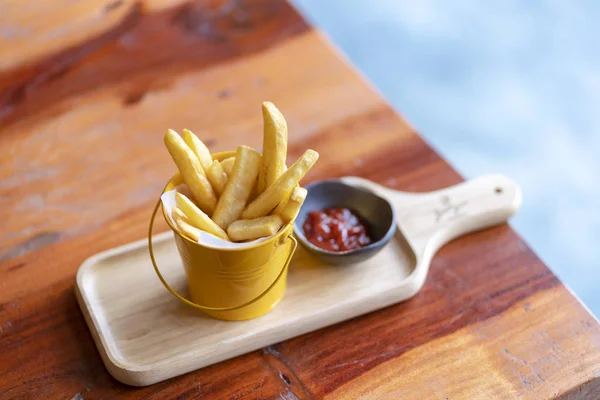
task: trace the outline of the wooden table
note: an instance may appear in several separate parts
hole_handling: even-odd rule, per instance
[[[427,191],[454,184],[463,179],[371,88],[291,6],[278,0],[177,2],[168,0],[62,1],[32,3],[9,0],[0,4],[0,371],[0,398],[146,398],[306,398],[357,399],[600,398],[600,325],[508,225],[464,237],[442,249],[433,263],[424,289],[410,301],[324,329],[150,387],[132,388],[119,383],[105,370],[74,296],[74,275],[83,260],[94,253],[144,237],[153,203],[174,167],[161,141],[166,128],[192,128],[216,151],[232,149],[241,142],[260,147],[262,132],[260,101],[271,100],[286,114],[290,131],[290,158],[311,146],[323,155],[306,181],[344,175],[358,175],[404,191]]]

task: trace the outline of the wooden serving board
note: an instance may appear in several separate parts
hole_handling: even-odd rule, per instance
[[[390,201],[395,209],[397,230],[393,239],[375,256],[355,265],[328,265],[299,246],[288,269],[288,288],[283,300],[267,315],[247,321],[231,322],[213,319],[178,301],[163,288],[150,265],[147,241],[141,240],[91,257],[82,264],[77,275],[76,293],[82,310],[107,368],[115,378],[127,384],[138,386],[148,385],[342,321],[410,298],[420,290],[425,280],[431,260],[437,249],[450,240],[466,233],[503,223],[517,211],[521,203],[521,189],[507,178],[500,176],[486,176],[448,188],[425,194],[404,193],[392,190],[358,177],[343,177],[342,182],[371,190]],[[166,233],[155,239],[154,252],[166,278],[179,293],[186,290],[186,277],[172,234]]]
[[[495,399],[600,398],[600,324],[507,224],[453,241],[436,253],[423,288],[410,300],[255,351],[155,385],[136,388],[122,384],[107,372],[73,292],[78,267],[91,255],[144,237],[156,196],[175,169],[162,143],[165,128],[191,128],[214,152],[229,150],[242,143],[259,148],[262,140],[261,101],[273,101],[288,120],[291,160],[309,146],[323,155],[304,181],[357,175],[400,191],[424,192],[460,183],[462,177],[335,51],[327,40],[284,0],[89,0],[44,2],[10,1],[0,4],[0,324],[0,399],[160,399],[164,398],[251,399],[312,398]],[[157,231],[169,229],[164,223],[158,223]]]
[[[92,331],[106,367],[115,378],[130,385],[144,386],[206,366],[385,306],[409,297],[416,292],[404,291],[394,292],[412,272],[410,250],[403,249],[398,241],[393,241],[372,259],[358,265],[342,267],[325,266],[299,246],[290,266],[285,297],[271,312],[262,317],[247,321],[235,322],[215,320],[180,302],[169,294],[157,278],[149,262],[147,240],[141,240],[90,258],[81,267],[77,277],[77,295],[81,308]],[[185,293],[186,282],[182,265],[171,233],[157,235],[155,252],[168,281],[180,292]]]

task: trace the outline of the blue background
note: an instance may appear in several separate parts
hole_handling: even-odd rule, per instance
[[[467,178],[489,173],[502,173],[517,181],[524,190],[524,205],[511,223],[544,261],[596,314],[600,316],[600,293],[596,290],[600,275],[600,156],[600,45],[600,1],[556,1],[396,0],[293,0],[300,10],[328,35],[389,101],[429,142]]]

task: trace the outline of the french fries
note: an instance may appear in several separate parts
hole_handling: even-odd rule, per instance
[[[222,194],[224,190],[228,180],[228,176],[225,172],[220,162],[216,160],[212,162],[212,163],[209,169],[206,171],[207,177],[213,188],[218,196]]]
[[[195,200],[202,210],[209,215],[212,215],[217,204],[217,198],[212,187],[207,178],[204,170],[198,158],[181,137],[174,131],[169,129],[164,138],[164,142],[170,154],[181,174],[183,180],[192,193]]]
[[[268,214],[285,198],[290,194],[292,190],[304,176],[317,160],[319,155],[316,151],[309,149],[288,169],[270,186],[245,208],[241,215],[243,219],[254,219]]]
[[[206,146],[195,134],[185,128],[183,131],[183,138],[185,142],[192,151],[197,157],[199,160],[205,172],[211,166],[212,162],[212,157],[209,150]]]
[[[186,236],[197,243],[199,239],[201,234],[200,229],[196,228],[189,224],[189,220],[185,214],[180,210],[176,206],[172,211],[172,216],[179,230]]]
[[[307,189],[297,186],[292,190],[292,191],[289,197],[280,203],[275,210],[273,214],[278,215],[282,218],[283,222],[286,223],[290,221],[295,219],[307,195]]]
[[[224,170],[228,176],[232,174],[233,168],[233,166],[235,162],[235,157],[230,157],[220,162]]]
[[[179,219],[184,222],[188,224],[190,224],[190,221],[186,214],[182,211],[176,206],[174,207],[173,207],[171,216],[176,222],[178,218]]]
[[[258,177],[254,184],[249,197],[248,201],[251,202],[258,196]]]
[[[273,215],[277,214],[278,216],[283,210],[285,208],[293,193],[293,189],[291,193],[290,191],[290,196],[287,197],[282,200],[273,211],[271,214]]]
[[[224,231],[190,200],[184,195],[178,192],[176,195],[176,202],[177,208],[174,210],[179,210],[184,214],[187,219],[186,222],[194,227],[202,230],[215,236],[225,240],[229,240],[229,238],[225,231]]]
[[[171,180],[174,184],[185,183],[175,187],[175,204],[168,209],[175,224],[172,228],[179,231],[181,235],[201,244],[206,237],[203,232],[225,241],[244,242],[276,234],[286,224],[294,222],[307,195],[307,190],[299,186],[300,181],[320,157],[317,152],[309,149],[288,168],[286,164],[288,139],[287,123],[281,113],[271,102],[262,102],[262,113],[264,125],[263,138],[263,154],[248,146],[238,146],[235,155],[224,159],[220,156],[215,160],[206,145],[190,130],[184,129],[181,136],[170,128],[164,136],[164,142],[178,170]]]
[[[288,135],[286,122],[283,116],[277,108],[271,102],[263,102],[262,107],[262,111],[264,123],[263,146],[263,150],[261,166],[258,179],[257,194],[261,193],[275,182],[280,175],[284,172],[286,165],[286,160]]]
[[[281,227],[283,225],[283,221],[279,215],[271,215],[249,220],[237,220],[230,224],[227,230],[229,237],[234,241],[245,241],[258,239],[258,238],[272,235],[276,233]]]
[[[213,221],[223,229],[227,229],[230,223],[238,219],[244,208],[248,199],[259,172],[261,156],[257,151],[247,146],[239,146],[236,152],[234,167],[226,185],[224,191],[217,204],[213,217]]]

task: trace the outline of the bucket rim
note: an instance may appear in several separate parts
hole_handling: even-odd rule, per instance
[[[254,249],[276,241],[283,243],[281,236],[288,232],[285,239],[289,236],[291,236],[293,231],[293,220],[283,225],[277,233],[267,240],[242,248],[224,248],[206,245],[201,245],[198,243],[181,234],[177,228],[173,226],[171,220],[166,213],[166,212],[161,200],[161,210],[164,219],[174,234],[193,245],[199,246],[205,248],[227,252],[234,252]],[[178,170],[169,180],[161,193],[161,197],[166,191],[172,190],[177,186],[183,182]],[[234,157],[237,151],[222,151],[224,152],[211,153],[213,160],[221,161],[227,158]]]

